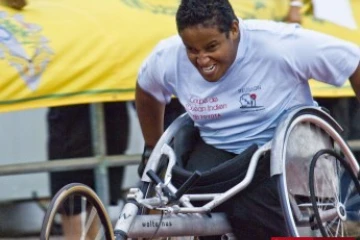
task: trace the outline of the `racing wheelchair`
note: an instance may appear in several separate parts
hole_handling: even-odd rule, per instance
[[[185,114],[176,119],[164,133],[155,147],[146,166],[139,187],[130,189],[127,200],[113,229],[105,208],[95,193],[87,186],[75,183],[63,187],[52,200],[43,221],[40,239],[57,239],[61,232],[58,228],[59,220],[58,212],[72,214],[76,208],[81,218],[81,239],[99,239],[154,238],[182,237],[191,238],[199,236],[222,235],[224,240],[234,238],[225,214],[210,211],[246,188],[252,181],[258,161],[265,153],[271,151],[270,170],[272,176],[276,176],[283,211],[289,236],[323,236],[332,237],[353,236],[358,238],[360,234],[360,202],[359,165],[348,146],[339,133],[343,130],[330,115],[320,107],[301,107],[288,112],[282,119],[276,129],[273,139],[257,149],[251,158],[245,177],[239,182],[226,191],[217,193],[188,193],[189,189],[202,179],[203,174],[197,171],[186,174],[186,180],[182,185],[175,187],[172,180],[179,166],[172,146],[174,137],[181,127],[192,124],[191,119]],[[95,231],[89,231],[95,226]]]

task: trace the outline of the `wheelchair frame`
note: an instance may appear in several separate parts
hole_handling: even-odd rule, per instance
[[[271,141],[258,149],[252,157],[245,177],[241,182],[223,193],[209,194],[185,194],[178,200],[183,207],[177,205],[169,207],[159,208],[158,209],[166,212],[162,220],[169,224],[161,225],[159,215],[137,215],[138,208],[136,203],[127,203],[124,207],[119,219],[115,227],[115,234],[121,236],[125,235],[130,238],[149,237],[149,235],[155,237],[186,236],[224,235],[231,234],[231,229],[224,214],[218,213],[212,213],[210,218],[207,214],[213,209],[244,189],[250,184],[255,172],[258,161],[263,153],[270,150]],[[139,189],[131,189],[128,198],[147,207],[152,208],[151,203],[148,203]],[[161,149],[161,154],[165,154],[169,156],[169,165],[173,166],[175,159],[171,148],[165,143]],[[171,183],[171,174],[168,170],[165,176],[165,183],[174,194],[177,190]],[[191,205],[190,201],[210,201],[201,207],[195,207]],[[159,162],[159,158],[152,158],[154,163],[150,166],[157,166]],[[144,223],[157,223],[152,225],[152,229]],[[165,205],[167,200],[165,196],[159,197],[165,199],[164,203]],[[129,221],[129,216],[135,217]],[[155,170],[151,168],[144,171]],[[156,205],[161,203],[156,201]],[[189,213],[194,213],[194,215],[189,215]],[[153,202],[152,198],[149,202]],[[159,224],[162,227],[158,228]],[[128,223],[134,221],[134,223]]]
[[[276,129],[273,139],[257,149],[251,159],[245,178],[240,182],[225,192],[212,194],[181,194],[175,203],[168,204],[171,199],[168,194],[175,195],[182,187],[178,189],[171,184],[172,168],[176,162],[175,153],[169,145],[177,131],[186,124],[192,124],[191,120],[186,113],[176,119],[164,133],[158,142],[146,165],[144,173],[141,179],[142,187],[130,189],[127,198],[128,202],[124,206],[114,228],[114,236],[116,240],[131,238],[174,237],[185,236],[199,236],[222,235],[232,238],[231,228],[224,213],[211,213],[211,210],[247,187],[251,183],[259,158],[267,151],[271,150],[271,175],[278,178],[281,203],[290,236],[301,236],[297,228],[303,224],[312,227],[309,223],[309,216],[304,216],[295,202],[290,192],[295,190],[289,188],[286,175],[288,161],[292,161],[288,149],[292,140],[303,141],[312,146],[311,151],[302,152],[304,146],[295,144],[294,152],[301,153],[301,158],[296,159],[308,163],[316,152],[336,143],[344,155],[351,169],[353,175],[355,175],[358,192],[360,195],[359,174],[359,165],[346,143],[338,133],[342,129],[331,116],[318,107],[301,107],[289,111],[281,120]],[[299,136],[291,134],[303,131],[295,128],[304,124],[318,126],[321,130],[311,134],[320,134],[319,138],[309,139],[309,135]],[[158,171],[160,159],[163,154],[168,156],[168,165],[163,179],[158,180],[146,173]],[[206,201],[204,205],[196,207],[191,204],[196,201]],[[153,210],[152,214],[141,215],[141,209]],[[149,198],[147,195],[149,190],[155,191],[155,196]],[[328,143],[327,138],[331,138],[332,142]],[[189,178],[196,177],[196,174]]]

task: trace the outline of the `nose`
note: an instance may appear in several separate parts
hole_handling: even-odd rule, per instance
[[[206,66],[210,60],[209,56],[206,54],[201,53],[196,57],[196,61],[199,66]]]

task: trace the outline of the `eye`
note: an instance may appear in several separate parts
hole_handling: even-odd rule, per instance
[[[188,47],[186,48],[188,52],[193,54],[197,54],[199,52],[197,50],[191,47]]]
[[[217,49],[218,45],[218,44],[215,43],[210,45],[206,48],[206,50],[212,52],[210,51],[215,51]]]

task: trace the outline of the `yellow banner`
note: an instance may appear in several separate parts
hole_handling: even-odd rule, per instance
[[[141,63],[159,40],[176,33],[175,20],[174,16],[179,0],[45,0],[28,0],[28,5],[20,12],[1,5],[0,7],[0,112],[40,107],[91,102],[133,100],[137,72]],[[238,15],[243,18],[253,18],[281,20],[287,11],[289,0],[232,0],[233,5]],[[303,23],[304,27],[328,33],[360,44],[360,30],[351,30],[325,22],[314,19],[312,15],[305,15]],[[317,96],[352,96],[353,92],[348,84],[340,89],[317,83],[312,83],[313,93]],[[352,6],[357,23],[360,27],[360,1],[352,0]],[[308,3],[304,8],[304,14],[311,10]]]

